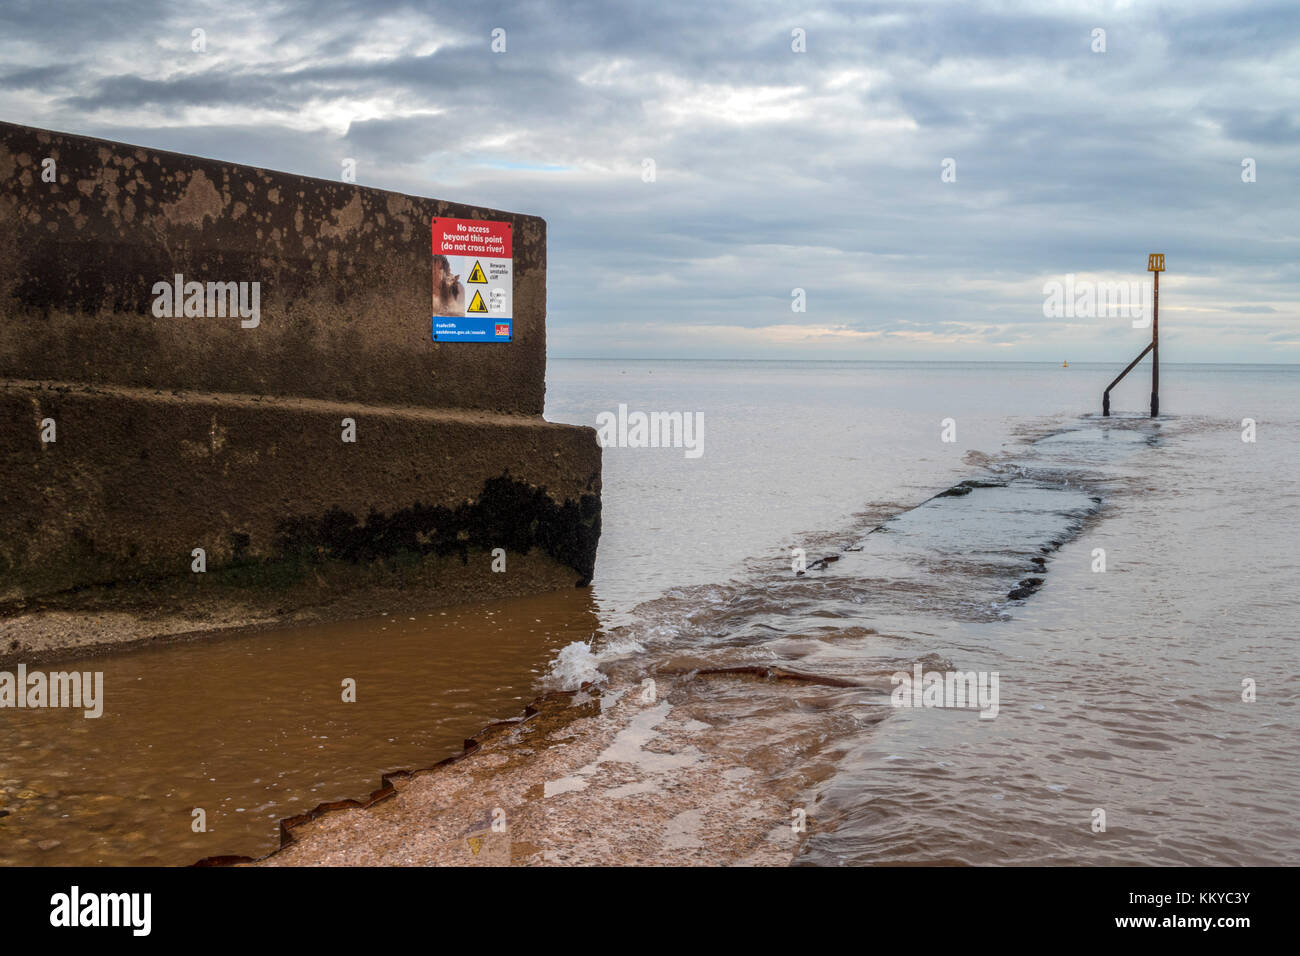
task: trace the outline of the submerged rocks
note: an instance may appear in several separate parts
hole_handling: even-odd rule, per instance
[[[1010,600],[1020,600],[1028,597],[1038,590],[1044,582],[1042,578],[1030,577],[1021,580],[1016,588],[1013,588],[1007,595]]]
[[[825,570],[828,565],[840,560],[840,555],[830,555],[814,561],[807,565],[806,571],[818,570]],[[804,575],[805,571],[797,571],[796,576]]]
[[[1006,487],[1006,482],[984,479],[967,479],[934,496],[935,498],[958,497],[967,495],[976,488],[987,488]]]
[[[938,498],[957,497],[969,494],[973,489],[969,486],[959,484],[948,489],[934,496]]]

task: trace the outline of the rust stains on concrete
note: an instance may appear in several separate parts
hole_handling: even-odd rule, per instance
[[[202,226],[208,218],[215,222],[220,218],[225,204],[220,193],[202,169],[198,169],[192,175],[179,198],[173,202],[163,204],[160,210],[169,223],[177,225]]]

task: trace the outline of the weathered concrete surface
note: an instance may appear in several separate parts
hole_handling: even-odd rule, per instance
[[[520,591],[589,580],[599,533],[600,453],[593,430],[544,422],[545,222],[539,219],[0,123],[0,655],[13,655],[13,621],[42,644],[30,614],[107,605],[154,613],[203,579],[204,598],[184,611],[196,630],[240,622],[240,615],[220,612],[221,598],[279,610],[373,586],[465,593],[455,567],[486,565],[493,547],[507,550],[507,580],[511,559],[528,553],[532,582],[517,581]],[[431,221],[436,216],[510,221],[514,231],[513,343],[435,343],[430,339]],[[244,329],[238,317],[156,318],[153,286],[180,273],[186,281],[260,282],[260,325]],[[190,571],[194,548],[207,552],[206,575]],[[356,421],[356,442],[341,440],[345,417]],[[41,422],[53,419],[58,438],[43,442]],[[55,182],[42,180],[47,158],[54,161]]]
[[[0,377],[144,387],[310,397],[330,400],[483,409],[540,416],[544,399],[546,234],[543,219],[0,123]],[[464,347],[431,341],[431,221],[436,216],[510,221],[514,228],[514,346]],[[242,329],[237,318],[155,319],[152,286],[179,273],[195,281],[260,281],[262,319],[257,329]],[[58,182],[42,182],[42,161],[53,158]]]

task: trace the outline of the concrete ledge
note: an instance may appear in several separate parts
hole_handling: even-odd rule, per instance
[[[590,580],[599,528],[600,453],[592,430],[521,417],[212,394],[165,393],[51,383],[0,382],[0,603],[45,596],[80,586],[191,575],[192,549],[204,548],[208,574],[232,567],[261,568],[263,577],[288,564],[330,559],[359,563],[502,548],[519,554],[535,547],[572,571],[575,585]],[[41,442],[38,422],[52,417],[60,428],[56,442]],[[356,422],[356,443],[341,441],[343,418]]]

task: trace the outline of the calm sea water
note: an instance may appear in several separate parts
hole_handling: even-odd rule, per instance
[[[1100,393],[1118,370],[1115,366],[1024,364],[552,362],[547,416],[586,424],[623,402],[631,409],[705,412],[705,455],[693,462],[674,449],[612,448],[605,452],[605,529],[593,591],[607,630],[588,653],[566,653],[555,677],[572,682],[596,667],[634,677],[662,668],[760,663],[857,682],[863,687],[802,693],[758,711],[744,695],[701,689],[695,717],[753,723],[754,767],[778,790],[800,794],[822,822],[801,858],[814,863],[1300,863],[1300,652],[1297,647],[1300,494],[1291,475],[1300,456],[1300,367],[1164,365],[1161,420],[1141,418],[1150,380],[1138,374],[1112,393],[1115,417],[1098,418]],[[1001,709],[993,720],[968,709],[891,706],[891,675],[922,670],[998,673]],[[790,548],[841,558],[822,571],[793,575]],[[966,478],[1001,485],[918,504]],[[1027,578],[1043,585],[1020,600],[1007,596]],[[1255,420],[1255,442],[1243,442],[1243,419]],[[947,418],[956,441],[941,440]]]
[[[428,764],[453,752],[488,719],[513,715],[537,690],[612,674],[636,680],[659,671],[760,663],[851,686],[698,680],[673,701],[706,724],[732,727],[754,772],[817,821],[800,859],[809,863],[1300,863],[1300,657],[1295,640],[1300,497],[1291,473],[1300,457],[1300,367],[1163,365],[1161,420],[1139,418],[1149,386],[1140,373],[1113,393],[1114,419],[1098,419],[1100,396],[1116,365],[710,362],[551,360],[546,417],[584,425],[617,410],[704,413],[704,455],[689,459],[681,448],[605,449],[603,533],[592,590],[414,616],[399,606],[378,620],[153,649],[67,666],[105,671],[106,715],[98,721],[51,710],[0,725],[0,863],[186,863],[204,855],[265,853],[276,845],[276,821],[325,801],[365,795],[384,770]],[[892,706],[892,674],[921,670],[998,673],[999,704],[992,720],[971,709]],[[338,703],[341,678],[358,679],[358,703]],[[192,832],[193,808],[207,809],[208,831]],[[932,497],[968,479],[979,484],[964,494]],[[806,551],[807,574],[792,570],[794,548]],[[1256,442],[1241,441],[1245,418],[1256,421]]]

